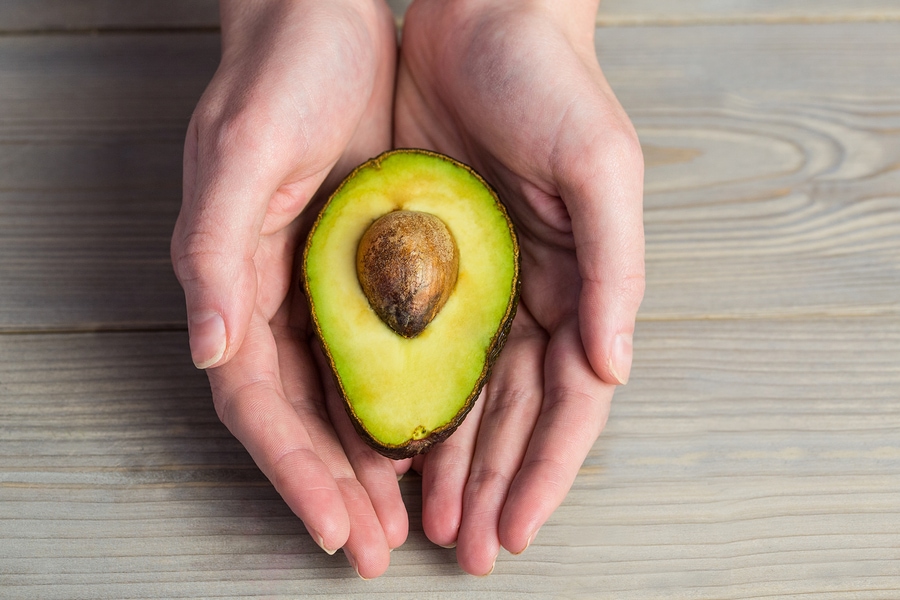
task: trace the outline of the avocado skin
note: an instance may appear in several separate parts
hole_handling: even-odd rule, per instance
[[[513,291],[510,296],[506,311],[487,350],[482,372],[460,411],[444,426],[434,429],[424,438],[411,440],[399,445],[386,444],[374,437],[365,427],[354,411],[340,377],[319,322],[312,301],[308,302],[314,331],[328,363],[337,389],[349,418],[358,434],[368,446],[390,459],[401,460],[425,453],[434,446],[446,440],[462,423],[476,402],[481,391],[489,378],[491,371],[507,340],[517,310],[521,288],[521,259],[517,233],[507,211],[495,189],[471,167],[450,157],[430,150],[409,148],[387,151],[359,165],[342,181],[322,207],[309,232],[303,254],[301,273],[301,288],[308,300],[312,297],[309,287],[309,279],[306,274],[308,252],[315,232],[332,199],[338,195],[346,183],[354,178],[359,171],[371,167],[380,168],[381,161],[395,154],[417,153],[447,161],[467,171],[479,181],[493,196],[497,208],[505,218],[512,243],[515,271]]]

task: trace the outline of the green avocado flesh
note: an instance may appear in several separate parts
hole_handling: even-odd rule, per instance
[[[339,187],[322,210],[308,238],[304,256],[304,284],[315,327],[353,424],[368,444],[388,457],[399,459],[420,453],[449,436],[471,409],[502,346],[511,325],[519,295],[519,252],[515,233],[506,212],[493,190],[470,168],[440,154],[418,150],[397,150],[380,155],[357,168]],[[437,217],[448,229],[458,252],[458,273],[446,303],[420,333],[411,338],[398,334],[377,315],[363,290],[357,271],[357,251],[364,233],[376,220],[393,211],[416,211]]]

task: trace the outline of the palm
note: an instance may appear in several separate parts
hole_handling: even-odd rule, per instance
[[[433,31],[416,27],[416,12],[410,11],[404,36],[396,101],[395,144],[399,146],[430,146],[475,166],[497,188],[520,232],[524,265],[522,302],[544,328],[552,331],[562,318],[576,311],[581,280],[577,266],[571,220],[555,175],[543,167],[551,161],[550,151],[568,145],[590,145],[590,141],[567,139],[573,135],[565,126],[574,108],[575,96],[562,93],[575,79],[592,96],[598,92],[599,67],[593,74],[574,56],[537,55],[526,47],[534,37],[546,39],[560,35],[547,25],[542,32],[532,23],[521,23],[533,31],[525,32],[507,24],[491,33],[481,32],[477,45],[448,44],[441,54],[436,53]],[[503,72],[502,82],[492,78]]]
[[[610,152],[634,134],[595,62],[592,48],[570,44],[565,31],[539,15],[505,13],[448,25],[454,10],[445,3],[419,1],[407,11],[395,103],[395,145],[433,148],[473,165],[499,190],[518,229],[522,253],[522,291],[519,311],[505,352],[500,357],[481,401],[457,434],[418,463],[424,482],[423,522],[428,536],[438,544],[458,543],[458,558],[465,569],[477,575],[488,571],[501,544],[514,553],[523,550],[569,489],[582,460],[604,424],[613,390],[609,359],[601,347],[610,327],[597,312],[612,308],[600,260],[617,245],[603,233],[640,234],[639,215],[620,225],[597,225],[598,215],[611,213],[624,191],[591,187],[586,181],[622,166],[609,163]],[[641,265],[632,267],[635,284],[642,273],[641,252],[629,252]]]
[[[394,464],[363,447],[338,403],[329,379],[322,378],[309,328],[308,310],[297,288],[299,245],[322,196],[355,164],[389,147],[395,56],[394,24],[388,9],[358,15],[337,4],[298,1],[255,6],[243,3],[223,4],[223,56],[221,66],[194,113],[185,150],[185,200],[173,238],[172,251],[176,271],[186,291],[189,314],[214,310],[226,318],[227,347],[208,371],[217,412],[324,549],[342,548],[362,576],[376,577],[388,566],[388,551],[406,538],[407,518],[398,490]]]

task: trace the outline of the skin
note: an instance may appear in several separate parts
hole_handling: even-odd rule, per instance
[[[415,0],[406,15],[398,70],[393,22],[388,7],[374,0],[227,0],[222,2],[222,62],[190,121],[185,148],[184,200],[172,240],[172,261],[186,297],[192,355],[198,367],[207,369],[217,412],[324,550],[342,549],[361,577],[372,578],[387,570],[390,549],[404,543],[409,526],[396,478],[412,465],[423,474],[423,529],[432,542],[456,546],[460,567],[476,576],[490,572],[500,548],[522,553],[570,489],[578,470],[605,423],[615,386],[628,380],[635,315],[643,293],[642,162],[637,136],[597,66],[593,41],[596,1],[572,0],[562,9],[548,0]],[[347,419],[310,328],[308,309],[297,287],[297,251],[323,199],[352,167],[392,146],[433,148],[472,165],[499,190],[519,231],[522,256],[523,295],[507,344],[480,399],[462,426],[442,445],[414,461],[391,462],[365,446]]]
[[[417,0],[406,14],[395,104],[395,144],[439,150],[473,166],[498,188],[519,231],[523,264],[521,301],[508,343],[479,402],[480,406],[449,441],[413,463],[423,476],[423,527],[430,540],[444,546],[456,544],[459,564],[470,574],[490,573],[501,545],[513,554],[523,552],[571,487],[578,470],[605,423],[615,385],[627,381],[635,317],[644,289],[642,206],[643,161],[636,134],[600,70],[593,41],[597,2],[569,2],[565,11],[555,2]]]
[[[376,455],[359,439],[344,413],[329,376],[323,377],[320,351],[312,338],[307,306],[297,287],[296,255],[322,199],[354,165],[389,148],[396,53],[394,21],[388,7],[376,2],[333,0],[247,1],[222,2],[222,63],[192,116],[185,145],[183,206],[172,239],[172,261],[186,296],[192,356],[199,367],[207,368],[217,412],[321,546],[331,553],[341,548],[362,578],[378,577],[389,566],[389,551],[406,541],[408,520],[397,483],[397,471],[409,467]]]

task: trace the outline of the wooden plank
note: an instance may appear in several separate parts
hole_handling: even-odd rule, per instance
[[[184,326],[183,298],[168,259],[169,240],[181,200],[181,156],[186,125],[195,104],[217,64],[218,34],[166,35],[0,37],[0,165],[0,281],[4,282],[0,302],[0,330],[16,330]]]
[[[870,21],[900,21],[900,6],[893,0],[857,0],[850,2],[846,0],[682,0],[662,2],[655,0],[602,0],[598,16],[598,26],[647,25],[725,24],[750,23],[824,23]]]
[[[602,0],[597,18],[598,26],[713,24],[802,22],[808,23],[900,20],[900,8],[894,0],[772,0],[681,0],[661,3],[656,0]],[[5,0],[0,6],[0,32],[25,32],[91,30],[187,29],[213,29],[219,26],[217,0],[90,0]],[[399,21],[412,0],[388,0],[389,5]]]
[[[95,30],[189,29],[214,29],[219,27],[218,0],[210,0],[96,0],[4,0],[0,5],[0,33],[54,31]],[[412,0],[388,0],[388,4],[399,20]]]
[[[597,48],[610,81],[637,126],[646,153],[646,210],[648,290],[641,316],[647,319],[813,314],[896,314],[900,306],[900,138],[900,80],[884,74],[900,71],[900,24],[857,24],[853,25],[623,28],[604,31]]]
[[[608,428],[596,450],[604,454],[600,492],[607,526],[600,534],[613,545],[633,543],[628,549],[614,548],[608,556],[640,562],[633,576],[660,585],[658,596],[666,596],[665,585],[683,592],[683,597],[743,598],[811,596],[876,598],[900,586],[890,565],[896,565],[900,519],[895,503],[900,493],[900,411],[896,402],[900,388],[900,330],[897,318],[753,320],[642,323],[638,331],[636,378],[616,396]],[[702,583],[709,586],[701,591],[691,587]]]
[[[168,192],[124,189],[117,192],[0,192],[0,279],[3,283],[3,299],[0,303],[0,330],[11,331],[184,327],[184,300],[173,274],[167,251],[177,208],[177,193],[172,189]]]
[[[205,28],[218,26],[218,2],[214,0],[126,0],[79,0],[75,2],[68,0],[4,0],[0,5],[0,31],[10,32],[21,31],[100,29],[151,29],[174,28]]]
[[[388,5],[390,6],[394,14],[398,21],[398,24],[402,24],[402,19],[407,9],[412,3],[413,0],[387,0]]]
[[[219,58],[219,37],[217,33],[187,33],[173,34],[135,33],[131,34],[29,36],[9,36],[0,38],[0,73],[4,81],[0,91],[0,133],[6,142],[43,142],[66,139],[88,144],[104,133],[130,135],[129,142],[138,142],[143,135],[165,136],[171,140],[181,137],[197,100],[217,67]],[[9,180],[4,179],[0,186],[9,187]],[[4,178],[16,175],[4,172]]]
[[[848,314],[897,314],[900,276],[900,196],[900,81],[882,74],[900,72],[900,24],[852,24],[848,25],[616,28],[598,35],[598,51],[607,74],[637,126],[648,158],[646,207],[648,290],[641,319],[702,318]],[[168,267],[167,236],[179,203],[181,140],[190,110],[217,64],[217,36],[210,34],[13,37],[0,39],[0,73],[7,84],[0,88],[0,228],[0,271],[6,288],[0,298],[0,330],[174,326],[183,322],[181,295]],[[141,248],[127,244],[129,239],[153,240]]]
[[[375,581],[360,582],[342,557],[322,554],[237,443],[216,420],[204,376],[191,366],[184,332],[0,335],[0,581],[15,598],[83,598],[316,597],[327,594],[350,598],[434,597],[451,598],[519,598],[526,594],[572,598],[738,598],[824,594],[836,598],[876,598],[900,586],[896,563],[900,556],[900,404],[896,403],[900,382],[900,318],[849,318],[742,321],[648,322],[639,326],[632,383],[618,393],[607,430],[593,449],[569,495],[526,553],[516,558],[502,552],[493,575],[485,579],[460,576],[453,551],[432,546],[421,532],[420,478],[410,475],[401,483],[412,521],[409,542],[393,552],[389,573]]]

